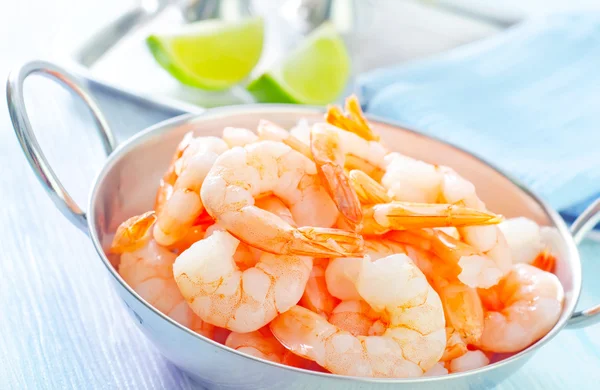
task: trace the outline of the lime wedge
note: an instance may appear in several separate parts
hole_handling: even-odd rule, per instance
[[[260,102],[272,102],[314,104],[326,104],[336,100],[344,90],[349,79],[350,60],[343,41],[331,24],[325,23],[308,36],[300,45],[282,61],[250,83],[247,87],[248,91]]]
[[[236,22],[216,20],[207,20],[183,26],[179,29],[170,33],[150,35],[146,41],[151,52],[159,64],[181,83],[200,88],[214,90],[225,89],[243,80],[251,71],[259,60],[263,45],[263,20],[259,18],[252,18]]]

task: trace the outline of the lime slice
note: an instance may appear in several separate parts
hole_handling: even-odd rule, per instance
[[[225,89],[243,80],[251,71],[259,60],[263,45],[263,20],[259,17],[236,22],[216,20],[208,20],[186,25],[171,33],[150,35],[146,41],[151,52],[159,64],[181,83],[200,88],[214,90]]]
[[[308,36],[292,53],[274,67],[250,83],[246,89],[260,102],[272,102],[314,104],[326,104],[336,100],[344,90],[348,81],[350,64],[348,53],[341,38],[331,24],[325,23]]]

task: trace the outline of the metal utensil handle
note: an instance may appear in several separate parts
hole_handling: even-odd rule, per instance
[[[76,93],[86,103],[92,114],[98,130],[106,155],[110,154],[116,147],[116,141],[109,127],[100,110],[88,92],[77,82],[77,78],[65,70],[51,63],[43,61],[33,61],[25,64],[15,71],[10,73],[7,84],[7,97],[9,110],[15,133],[29,164],[55,204],[65,217],[81,230],[87,234],[87,221],[85,212],[78,206],[61,183],[45,157],[33,131],[26,109],[23,92],[24,83],[29,75],[37,73],[55,80],[68,89]]]
[[[600,197],[590,205],[574,222],[571,227],[571,231],[574,241],[578,244],[582,241],[586,234],[594,228],[600,221]],[[588,326],[600,322],[600,305],[595,306],[584,310],[574,312],[567,324],[571,328],[579,328]]]

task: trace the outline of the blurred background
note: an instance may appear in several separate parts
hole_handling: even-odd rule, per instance
[[[252,74],[258,74],[283,55],[324,18],[332,20],[345,40],[352,59],[352,75],[366,71],[424,57],[493,35],[528,17],[549,13],[582,9],[600,9],[600,2],[592,0],[552,1],[535,0],[492,2],[480,0],[323,0],[124,0],[86,1],[62,0],[48,1],[27,0],[16,2],[5,2],[3,14],[11,16],[0,27],[1,35],[12,39],[3,39],[0,45],[3,54],[0,60],[0,70],[6,71],[13,64],[34,57],[82,63],[95,77],[138,91],[151,94],[162,94],[203,105],[225,104],[248,101],[248,97],[241,93],[210,94],[208,99],[199,91],[183,86],[159,68],[147,49],[144,40],[147,35],[162,28],[204,18],[224,15],[231,18],[253,15],[262,15],[266,21],[265,42],[262,58]],[[101,31],[119,19],[116,35],[125,37],[104,54],[107,48],[97,44]]]

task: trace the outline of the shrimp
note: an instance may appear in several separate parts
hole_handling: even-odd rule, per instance
[[[438,362],[431,368],[429,370],[425,372],[423,376],[429,377],[430,376],[441,376],[446,375],[448,374],[448,370],[447,370],[442,362]]]
[[[174,277],[181,293],[195,313],[206,322],[237,332],[252,332],[266,325],[280,313],[297,304],[302,295],[312,268],[312,258],[294,255],[277,255],[264,252],[255,266],[242,271],[235,262],[234,257],[240,241],[226,231],[216,230],[208,237],[195,243],[187,250],[177,257],[173,266]]]
[[[311,128],[306,120],[300,120],[297,125],[290,130],[289,134],[295,138],[289,141],[284,139],[288,137],[282,132],[279,134],[284,138],[275,139],[283,142],[312,159],[312,153],[310,149]],[[349,171],[354,169],[358,169],[366,173],[375,180],[379,181],[385,172],[383,167],[379,164],[367,161],[352,154],[347,154],[345,157],[345,163],[344,168]],[[305,145],[304,147],[300,146],[295,146],[299,143]]]
[[[442,260],[447,266],[448,276],[455,276],[464,284],[472,288],[484,286],[489,287],[497,284],[501,275],[501,271],[495,267],[494,260],[490,258],[487,254],[480,251],[476,248],[460,240],[453,237],[439,229],[416,229],[408,231],[394,231],[386,234],[386,238],[407,244],[416,246],[422,249],[433,253]]]
[[[309,146],[284,129],[270,121],[264,120],[260,120],[257,130],[261,140],[279,141],[289,146],[293,149],[299,152],[309,159],[312,159],[312,154]]]
[[[173,192],[159,212],[157,222],[153,230],[154,238],[159,244],[167,246],[174,244],[185,236],[186,232],[192,227],[196,219],[201,215],[204,210],[200,196],[200,189],[204,179],[219,154],[223,153],[229,147],[222,139],[215,137],[199,137],[190,141],[181,155],[174,163],[174,169],[177,177],[173,185]]]
[[[385,326],[379,321],[380,315],[373,310],[364,300],[356,300],[354,301],[343,301],[336,306],[328,319],[329,323],[344,331],[350,332],[353,336],[380,335],[385,331]]]
[[[192,140],[193,138],[193,132],[186,133],[178,145],[170,163],[169,167],[159,182],[159,188],[156,195],[154,209],[156,213],[160,213],[166,202],[169,199],[173,192],[173,186],[174,186],[178,176],[175,170],[175,164],[181,157],[183,153]]]
[[[459,372],[468,371],[483,367],[489,364],[490,361],[486,354],[479,350],[475,350],[471,351],[468,351],[464,354],[450,361],[447,365],[450,373],[454,373]]]
[[[366,141],[352,133],[324,124],[316,124],[311,131],[311,152],[320,176],[324,185],[346,222],[346,227],[351,230],[356,230],[360,225],[363,215],[359,200],[353,185],[365,184],[356,170],[353,184],[344,171],[345,156],[351,152],[373,161],[383,161],[385,150],[379,143]],[[461,226],[480,224],[492,224],[500,222],[498,216],[484,211],[474,210],[452,205],[408,204],[393,202],[386,198],[386,203],[366,207],[364,234],[381,234],[392,229],[404,229],[412,227]],[[259,125],[259,134],[270,139],[280,140],[306,156],[307,152],[303,144],[285,130],[267,121],[262,121]],[[364,193],[369,193],[366,188],[361,188]],[[321,188],[316,185],[312,188]]]
[[[326,121],[332,125],[355,134],[366,141],[379,141],[380,137],[371,127],[364,116],[357,98],[354,94],[346,98],[346,109],[347,115],[344,115],[340,107],[334,106],[329,106],[326,116]],[[345,167],[350,170],[358,169],[366,173],[375,180],[380,181],[385,172],[385,166],[380,158],[373,160],[351,154],[346,155]]]
[[[503,233],[510,249],[514,263],[524,263],[533,265],[545,271],[552,272],[555,266],[556,258],[552,253],[548,244],[544,242],[543,231],[538,224],[531,220],[523,217],[505,220],[498,226]]]
[[[385,257],[373,262],[364,258],[356,285],[362,298],[375,312],[379,314],[386,325],[385,331],[379,336],[356,336],[333,325],[316,313],[299,306],[294,306],[274,319],[270,325],[273,334],[286,348],[303,357],[315,361],[320,365],[335,374],[376,377],[411,377],[420,376],[438,362],[444,351],[446,340],[443,311],[439,297],[427,282],[426,278],[406,255],[398,254]]]
[[[313,266],[307,284],[302,297],[299,303],[300,305],[326,317],[329,317],[336,306],[340,301],[328,292],[325,276],[325,271],[330,260],[320,258],[322,259],[314,259]]]
[[[225,127],[222,134],[222,138],[227,144],[230,149],[237,146],[244,146],[258,141],[260,137],[250,130],[245,128]]]
[[[268,327],[264,327],[260,329],[249,333],[231,332],[225,341],[225,345],[231,348],[252,356],[257,357],[274,362],[300,368],[309,368],[312,364],[311,360],[304,359],[294,354],[285,348],[272,334]]]
[[[276,215],[256,207],[255,198],[262,194],[272,194],[278,197],[287,205],[293,204],[296,209],[302,205],[306,212],[314,214],[324,212],[308,202],[314,198],[304,196],[303,178],[316,174],[314,163],[301,154],[282,143],[271,141],[261,141],[247,146],[233,148],[220,155],[208,174],[201,189],[201,198],[208,213],[230,233],[241,241],[267,252],[283,255],[305,255],[315,257],[348,256],[360,254],[362,250],[362,237],[358,234],[337,229],[323,228],[310,226],[294,227]],[[298,223],[296,215],[292,209],[292,214]]]
[[[392,230],[404,230],[414,228],[437,227],[455,227],[477,225],[497,224],[501,221],[501,217],[490,212],[448,204],[434,204],[396,201],[386,192],[385,188],[363,172],[358,170],[352,170],[349,174],[350,183],[362,204],[366,204],[363,208],[363,227],[361,233],[366,234],[383,234]]]
[[[177,254],[181,253],[187,249],[194,243],[200,240],[205,237],[207,229],[213,223],[212,219],[210,222],[194,225],[188,229],[184,236],[179,240],[175,243],[164,247]]]
[[[439,294],[444,310],[447,325],[452,332],[456,332],[466,344],[475,344],[480,341],[484,326],[484,314],[482,304],[476,289],[463,284],[455,277],[456,273],[453,267],[429,252],[406,244],[406,251],[408,255],[417,265],[425,275],[435,291]]]
[[[478,197],[473,184],[460,176],[448,167],[436,166],[395,153],[390,153],[385,158],[387,162],[387,170],[382,180],[382,184],[394,199],[399,201],[437,203],[446,203],[468,207],[476,210],[485,211],[485,205]],[[495,285],[509,270],[512,264],[511,254],[505,238],[498,226],[465,226],[457,228],[462,240],[477,250],[481,255],[465,257],[460,260],[460,266],[465,272],[470,274],[468,285],[485,288]]]
[[[443,362],[451,361],[467,353],[468,349],[467,344],[457,331],[454,328],[446,326],[446,338],[447,338],[445,351],[440,360]]]
[[[356,283],[362,266],[362,257],[357,257],[353,258],[334,258],[330,260],[325,272],[325,278],[328,291],[335,297],[344,301],[354,301],[362,299],[356,287]],[[378,238],[374,239],[366,239],[364,243],[365,247],[365,251],[370,260],[375,260],[398,253],[402,254],[406,253],[404,247],[392,241]]]
[[[262,252],[258,249],[244,243],[240,242],[233,257],[236,264],[241,271],[244,271],[256,265],[260,259]],[[268,196],[257,199],[255,205],[262,209],[277,215],[291,225],[295,226],[295,223],[289,209],[277,198],[273,196]],[[205,238],[213,234],[214,231],[221,231],[226,230],[218,224],[214,224],[207,228]]]
[[[356,230],[360,226],[362,218],[362,212],[359,200],[351,185],[344,171],[344,163],[347,146],[345,145],[351,141],[347,139],[344,140],[340,134],[344,134],[341,130],[333,126],[316,124],[312,127],[311,134],[311,149],[319,174],[325,187],[335,203],[338,209],[352,230]],[[348,132],[346,138],[350,138],[355,135]]]
[[[209,338],[213,338],[214,326],[204,322],[192,312],[180,293],[174,280],[172,266],[177,256],[151,239],[150,229],[157,219],[153,211],[138,216],[132,217],[119,226],[115,235],[111,248],[112,252],[121,254],[118,272],[128,285],[133,289],[145,300],[161,312],[190,329]]]
[[[509,274],[502,279],[499,284],[488,289],[479,291],[486,312],[484,329],[479,347],[485,351],[500,352],[517,352],[529,346],[548,333],[560,318],[564,297],[564,293],[561,283],[555,275],[527,264],[515,264]]]

